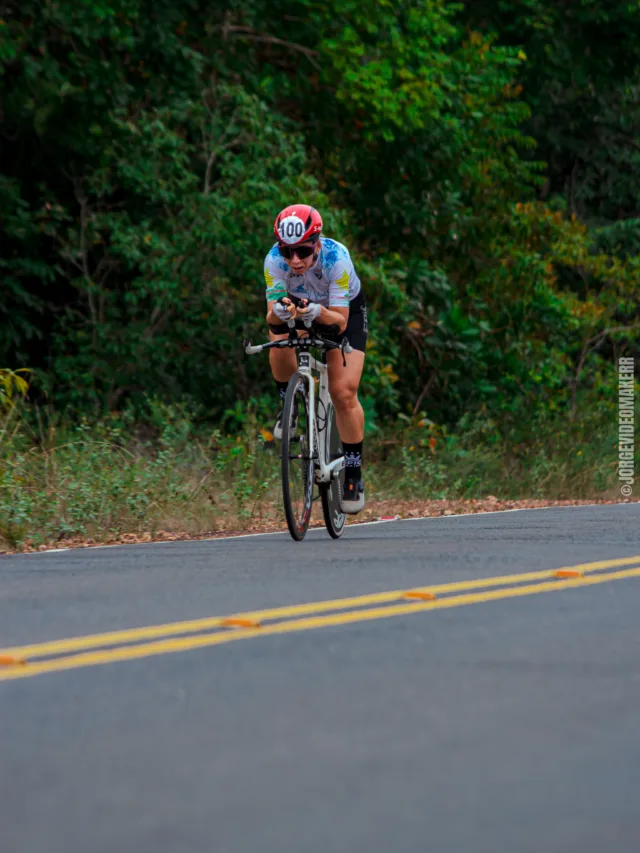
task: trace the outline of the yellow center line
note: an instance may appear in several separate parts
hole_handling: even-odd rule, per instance
[[[640,576],[640,567],[605,574],[566,580],[559,580],[465,594],[429,601],[378,607],[291,620],[268,625],[259,630],[253,629],[240,629],[232,631],[161,640],[138,645],[88,652],[0,670],[0,681],[29,677],[34,675],[191,650],[233,642],[238,640],[261,638],[268,635],[284,634],[326,627],[350,624],[486,602],[596,585],[618,580]]]
[[[107,632],[28,645],[0,649],[0,655],[31,659],[59,654],[179,635],[197,633],[222,627],[225,620],[263,621],[309,615],[389,603],[403,599],[409,590],[403,589],[337,599],[232,614]],[[600,561],[555,569],[469,580],[411,588],[410,592],[443,594],[544,580],[553,577],[556,572],[570,570],[588,573],[616,567],[640,563],[640,554],[632,557]],[[255,630],[265,631],[264,627]]]

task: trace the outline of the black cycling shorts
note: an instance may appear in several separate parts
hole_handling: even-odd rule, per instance
[[[349,304],[349,316],[344,334],[333,334],[322,331],[331,327],[316,322],[315,327],[326,339],[339,343],[345,335],[354,350],[366,352],[366,343],[368,335],[368,321],[366,305],[364,294],[362,290]],[[275,334],[287,334],[289,330],[286,324],[277,325],[269,324],[270,330]],[[296,327],[301,329],[305,328],[301,321],[296,321]]]

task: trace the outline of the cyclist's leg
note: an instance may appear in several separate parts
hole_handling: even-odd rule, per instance
[[[335,350],[327,353],[327,362],[330,394],[336,411],[336,419],[345,457],[345,476],[341,506],[345,513],[356,513],[361,511],[365,506],[364,485],[361,468],[364,431],[364,413],[358,398],[357,392],[364,364],[365,353],[355,349],[352,353],[346,354],[346,367],[344,366],[341,353]]]
[[[349,317],[345,333],[354,351],[346,355],[346,367],[344,366],[342,353],[334,350],[327,353],[329,388],[336,412],[336,419],[345,457],[345,477],[342,504],[343,512],[354,513],[359,512],[364,506],[364,482],[361,472],[364,431],[364,415],[357,393],[364,365],[368,328],[365,299],[362,291],[350,304]]]
[[[344,366],[342,353],[336,350],[327,351],[326,356],[330,395],[336,411],[336,417],[339,433],[343,442],[351,443],[362,442],[364,435],[364,413],[357,394],[364,366],[365,353],[354,349],[353,353],[345,354],[346,366]]]
[[[362,442],[364,435],[364,415],[357,393],[363,370],[368,332],[368,325],[365,299],[362,290],[350,304],[350,310],[345,334],[353,349],[351,353],[345,354],[346,366],[341,351],[329,350],[326,354],[330,395],[335,406],[338,430],[343,443],[353,444]],[[327,335],[328,339],[341,340],[342,335]]]
[[[288,348],[284,349],[273,349],[269,350],[269,358],[271,370],[277,387],[281,407],[276,419],[273,431],[274,438],[280,440],[282,436],[281,418],[282,416],[282,407],[287,387],[289,380],[297,368],[297,362],[295,350]],[[287,339],[289,333],[277,334],[269,330],[269,337],[271,341]]]
[[[283,382],[287,383],[297,368],[296,354],[294,349],[284,348],[282,349],[273,349],[269,350],[269,360],[272,373],[276,382]],[[276,334],[270,330],[269,337],[270,341],[286,340],[289,334]]]
[[[269,357],[272,374],[280,392],[280,396],[284,398],[288,381],[297,369],[297,361],[296,350],[292,348],[269,349]],[[277,326],[269,325],[269,337],[271,341],[284,340],[288,338],[289,331],[286,325],[284,324]],[[298,329],[298,334],[303,337],[309,335],[306,329]]]

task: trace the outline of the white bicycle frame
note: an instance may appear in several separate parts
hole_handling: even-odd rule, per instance
[[[328,412],[331,404],[328,385],[328,371],[327,366],[316,359],[308,352],[300,352],[298,356],[298,372],[307,384],[309,443],[310,452],[312,457],[317,459],[317,465],[315,471],[315,483],[328,483],[337,476],[345,466],[345,459],[343,455],[330,463],[326,457],[326,439],[321,441],[321,434],[324,439],[329,423]],[[323,430],[318,431],[315,412],[316,407],[315,386],[316,381],[311,370],[316,370],[319,374],[318,400],[325,413]]]
[[[330,462],[326,458],[326,440],[325,436],[329,423],[328,417],[330,401],[327,366],[316,359],[307,351],[298,352],[298,371],[307,387],[308,409],[308,435],[309,449],[311,456],[315,461],[315,483],[329,483],[338,476],[340,471],[345,468],[345,460],[344,455]],[[324,425],[322,430],[318,431],[316,420],[315,378],[311,370],[316,370],[319,374],[318,400],[325,413]],[[263,351],[264,345],[253,346],[245,340],[245,353],[250,354],[255,354]],[[348,354],[353,351],[351,346],[347,341],[343,351]],[[288,326],[293,329],[296,323],[290,319]],[[304,322],[307,329],[311,328],[311,322]],[[320,434],[325,438],[322,442]]]

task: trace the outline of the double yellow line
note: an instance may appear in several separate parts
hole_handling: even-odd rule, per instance
[[[242,640],[381,619],[560,590],[596,585],[616,580],[640,576],[640,554],[634,557],[596,562],[558,569],[456,582],[248,612],[130,629],[9,648],[0,650],[0,681],[23,678],[41,674],[190,650]],[[611,570],[621,566],[636,566],[618,571]]]

